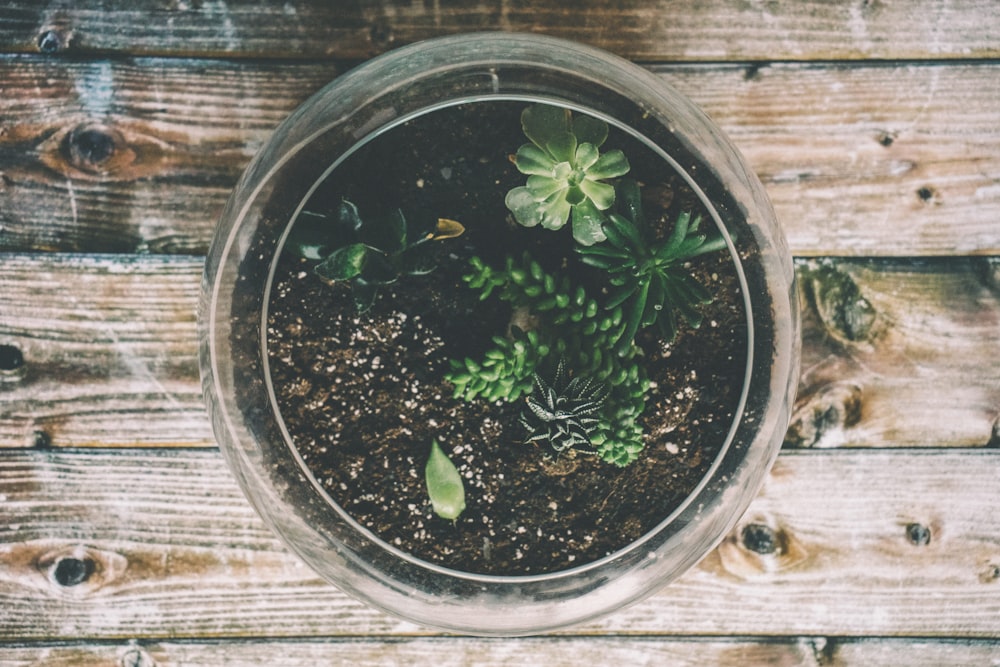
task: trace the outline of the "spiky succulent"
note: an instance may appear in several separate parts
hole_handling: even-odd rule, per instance
[[[610,391],[608,386],[589,377],[569,377],[563,360],[560,360],[552,380],[547,382],[538,372],[534,376],[534,390],[526,397],[526,407],[520,416],[520,421],[529,433],[528,441],[545,441],[558,453],[572,448],[593,450],[592,437],[601,422],[601,412]]]
[[[548,229],[561,229],[571,218],[574,237],[579,244],[590,245],[605,239],[602,224],[605,218],[603,212],[611,207],[615,198],[614,186],[601,181],[626,174],[631,167],[621,150],[614,150],[601,154],[599,150],[608,137],[608,125],[603,120],[584,115],[573,116],[568,109],[538,103],[525,109],[521,117],[522,129],[531,142],[521,146],[515,155],[514,164],[521,173],[528,175],[526,185],[512,189],[504,201],[520,225],[528,227],[539,225]]]
[[[723,237],[698,233],[701,219],[684,212],[679,215],[669,236],[664,241],[654,242],[642,211],[638,185],[632,180],[623,180],[618,186],[618,197],[625,214],[611,213],[604,226],[608,241],[599,245],[576,248],[584,263],[607,270],[613,288],[605,305],[607,309],[624,308],[627,327],[620,341],[622,351],[630,343],[639,328],[656,324],[664,340],[673,341],[677,331],[677,312],[695,329],[701,324],[702,316],[697,307],[711,302],[712,296],[694,277],[684,263],[692,258],[726,248]]]

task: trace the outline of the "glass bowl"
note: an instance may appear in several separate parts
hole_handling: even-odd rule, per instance
[[[220,449],[251,504],[280,538],[320,575],[357,599],[409,621],[453,632],[499,636],[534,634],[588,621],[646,597],[693,566],[731,530],[758,491],[779,450],[787,425],[798,375],[799,327],[792,260],[764,189],[729,140],[692,102],[645,69],[595,48],[535,35],[480,33],[419,42],[382,55],[341,76],[314,95],[278,127],[247,168],[223,212],[205,265],[199,314],[200,360],[204,392]],[[696,195],[727,243],[741,285],[747,322],[746,360],[735,418],[701,482],[676,509],[638,539],[595,561],[549,573],[511,576],[470,573],[427,562],[402,551],[358,523],[334,501],[292,445],[277,402],[268,363],[267,311],[277,258],[288,237],[290,225],[320,182],[359,148],[408,121],[445,108],[491,101],[544,102],[597,117],[642,142],[663,159]]]

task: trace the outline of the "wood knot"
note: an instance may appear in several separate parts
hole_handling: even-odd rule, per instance
[[[925,546],[930,544],[932,535],[930,528],[920,523],[908,523],[905,530],[908,541],[915,546]]]
[[[116,167],[122,160],[115,160],[116,154],[120,154],[123,148],[127,148],[121,134],[112,128],[102,125],[85,124],[76,127],[66,134],[61,148],[63,156],[71,166],[84,172],[95,174],[104,174]]]
[[[860,423],[862,411],[862,388],[852,383],[831,383],[804,393],[797,400],[790,424],[785,436],[784,446],[794,448],[831,447],[844,444],[844,431]]]
[[[791,532],[774,521],[760,516],[754,518],[750,518],[735,529],[720,545],[716,552],[723,570],[742,579],[750,579],[789,569],[807,560],[808,554],[806,550]]]
[[[874,307],[862,294],[852,277],[829,264],[824,264],[804,272],[803,283],[805,294],[826,329],[836,338],[850,342],[862,341],[872,337],[877,315]]]
[[[39,34],[36,44],[39,52],[43,54],[50,55],[56,54],[67,51],[71,47],[73,36],[72,31],[66,26],[53,26],[44,30]]]
[[[35,567],[52,584],[60,591],[75,596],[85,595],[98,589],[119,578],[127,568],[127,561],[123,555],[79,545],[62,547],[44,553],[35,560]]]
[[[17,382],[23,379],[25,371],[25,360],[22,351],[18,346],[10,344],[0,344],[0,384],[11,383]]]

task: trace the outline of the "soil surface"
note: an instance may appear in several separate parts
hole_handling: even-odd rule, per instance
[[[525,182],[508,158],[525,140],[518,121],[523,104],[493,102],[451,108],[420,117],[364,146],[331,174],[307,204],[307,210],[329,211],[345,197],[357,205],[363,218],[397,208],[460,220],[467,230],[460,238],[437,242],[438,268],[428,275],[405,278],[381,291],[370,311],[358,315],[346,284],[326,284],[311,271],[313,263],[285,254],[278,263],[268,305],[266,348],[279,413],[311,475],[346,512],[385,542],[426,561],[462,571],[491,574],[539,574],[582,565],[613,553],[656,527],[684,501],[707,472],[731,428],[746,369],[747,326],[739,280],[728,254],[717,253],[696,259],[691,270],[716,298],[703,309],[704,322],[697,332],[683,326],[675,341],[666,345],[644,329],[637,339],[651,386],[642,420],[646,445],[638,460],[622,469],[585,452],[555,453],[547,444],[530,444],[518,418],[525,404],[456,399],[446,376],[451,358],[481,358],[492,336],[505,333],[511,320],[510,306],[494,297],[484,301],[461,280],[473,254],[498,267],[507,253],[519,256],[526,249],[550,270],[567,273],[594,293],[604,277],[575,261],[569,227],[558,232],[523,228],[512,221],[503,201],[506,191]],[[614,130],[602,150],[622,147],[633,166],[629,176],[641,182],[647,217],[665,235],[679,211],[705,212],[679,176],[643,145]],[[433,439],[437,439],[465,479],[467,509],[454,522],[439,518],[432,511],[422,473]]]

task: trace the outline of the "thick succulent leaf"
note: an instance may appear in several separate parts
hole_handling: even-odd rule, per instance
[[[667,240],[664,244],[654,251],[656,258],[664,262],[672,261],[679,256],[677,250],[687,235],[690,221],[690,212],[682,212],[677,218],[673,229]]]
[[[552,195],[541,203],[541,208],[540,223],[545,229],[556,230],[562,228],[569,219],[570,213],[573,209],[560,191]]]
[[[411,247],[399,254],[395,261],[398,274],[405,275],[424,275],[433,271],[437,267],[432,253],[427,245],[420,245]]]
[[[571,133],[567,131],[558,133],[549,138],[545,145],[547,151],[557,163],[562,162],[571,163],[575,158],[577,147],[577,138]]]
[[[616,149],[603,154],[598,159],[588,170],[588,177],[595,179],[604,179],[618,177],[628,173],[630,166],[624,154],[621,150]]]
[[[635,241],[637,234],[631,222],[625,218],[617,214],[612,213],[608,217],[605,226],[605,230],[608,240],[614,246],[629,254],[629,256],[635,258],[639,255],[642,248],[641,241],[637,244]],[[633,265],[637,262],[634,259]]]
[[[624,331],[616,346],[619,355],[624,355],[631,346],[642,320],[648,297],[650,286],[650,281],[646,280],[641,283],[633,299],[629,305],[626,313],[627,317],[626,326]]]
[[[610,185],[592,180],[589,175],[580,183],[580,187],[586,195],[594,204],[596,208],[603,211],[609,209],[615,201],[615,193],[614,188]]]
[[[505,199],[506,206],[513,214],[518,223],[526,227],[532,227],[538,225],[542,220],[544,213],[543,204],[536,200],[527,187],[523,186],[512,189],[508,192]]]
[[[362,226],[359,232],[359,240],[370,246],[391,254],[400,251],[406,246],[407,236],[407,222],[401,210],[395,209],[383,217],[371,219]]]
[[[708,304],[713,301],[713,297],[711,293],[692,276],[686,273],[679,281],[689,296],[690,303],[704,304]]]
[[[608,135],[608,124],[602,120],[583,114],[576,114],[572,119],[572,130],[580,143],[586,142],[591,144],[596,147],[600,147],[606,140]]]
[[[633,222],[634,226],[642,232],[645,232],[646,222],[641,203],[641,193],[637,182],[631,179],[623,179],[618,185],[616,190],[619,207],[629,219]]]
[[[529,175],[552,176],[556,163],[544,150],[532,144],[524,144],[518,150],[514,158],[514,164],[521,173]]]
[[[452,520],[457,519],[466,507],[464,486],[461,476],[455,466],[439,446],[435,439],[432,444],[429,458],[425,468],[425,481],[434,512],[443,519]]]
[[[521,125],[525,135],[539,148],[544,148],[549,141],[558,134],[570,131],[569,111],[563,108],[545,104],[538,104],[527,107],[521,114]]]
[[[690,258],[713,252],[727,248],[726,240],[721,236],[717,235],[708,238],[695,250],[687,256]]]
[[[359,276],[362,279],[366,282],[375,285],[387,285],[396,282],[398,275],[397,269],[385,254],[375,251],[369,250],[365,264]]]
[[[623,303],[633,294],[638,290],[639,284],[634,281],[630,281],[620,286],[610,292],[606,306],[608,310],[612,309]]]
[[[587,142],[583,142],[577,146],[574,158],[574,164],[577,169],[587,170],[596,163],[600,156],[598,149],[594,144]]]
[[[699,313],[691,302],[691,298],[681,285],[681,282],[677,280],[667,280],[665,287],[668,301],[685,320],[694,328],[699,328],[703,316]]]
[[[323,261],[315,267],[315,272],[321,277],[331,281],[349,280],[359,275],[366,266],[370,251],[368,247],[361,243],[356,243],[337,249]]]
[[[574,239],[581,245],[588,246],[604,241],[607,237],[604,230],[605,216],[587,199],[572,209],[572,226]]]
[[[347,200],[342,200],[339,205],[335,217],[338,226],[345,230],[356,232],[361,229],[363,223],[356,205]]]
[[[525,186],[535,200],[538,201],[544,200],[556,192],[564,189],[568,186],[565,181],[543,176],[533,175],[528,177]]]
[[[378,292],[377,286],[367,283],[359,278],[351,283],[352,289],[352,296],[355,304],[356,310],[360,313],[367,311],[373,304]]]
[[[661,314],[664,308],[670,306],[665,306],[666,295],[665,288],[665,277],[660,272],[656,272],[650,275],[650,287],[646,305],[641,322],[641,327],[651,326]]]
[[[290,231],[285,243],[285,250],[308,260],[322,260],[333,249],[349,243],[355,239],[350,236],[341,243],[336,243],[335,235],[336,227],[334,221],[320,214],[307,211],[302,211],[297,218]]]

